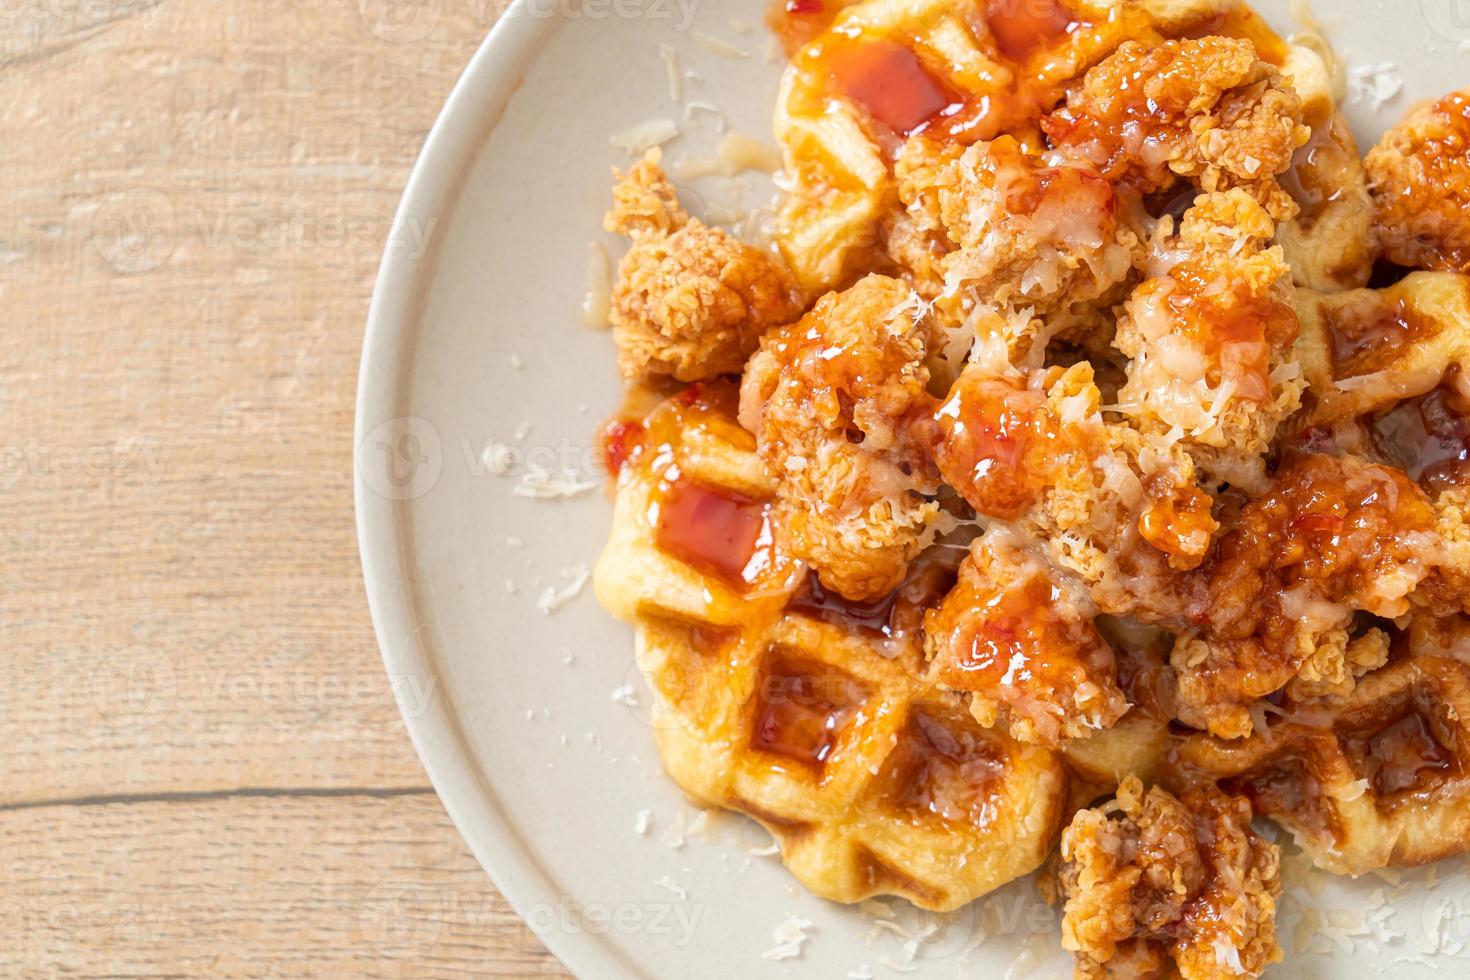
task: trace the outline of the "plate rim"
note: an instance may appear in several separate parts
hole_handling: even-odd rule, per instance
[[[436,118],[410,172],[377,273],[368,312],[359,367],[353,429],[353,486],[358,548],[371,620],[384,667],[390,679],[411,676],[433,684],[427,704],[407,704],[410,685],[391,684],[401,719],[434,790],[458,832],[501,895],[549,951],[574,975],[623,978],[645,977],[608,938],[587,930],[538,929],[524,911],[538,904],[553,908],[561,902],[553,875],[537,861],[488,785],[464,734],[415,611],[420,605],[412,575],[411,519],[405,501],[386,499],[367,484],[360,455],[366,439],[384,422],[408,417],[405,381],[422,321],[423,301],[433,278],[443,237],[433,238],[423,254],[393,246],[395,233],[419,215],[445,219],[457,206],[469,173],[483,151],[532,62],[568,17],[558,5],[550,16],[529,11],[529,0],[513,0],[476,49]]]

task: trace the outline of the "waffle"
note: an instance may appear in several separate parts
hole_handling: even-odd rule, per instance
[[[928,910],[951,910],[1039,866],[1053,846],[1069,801],[1069,784],[1060,757],[977,726],[958,697],[941,689],[924,664],[918,633],[922,610],[950,580],[947,568],[920,563],[889,603],[856,607],[826,595],[773,542],[769,501],[773,489],[748,434],[734,421],[734,387],[718,382],[672,397],[646,418],[618,479],[613,532],[594,576],[598,598],[611,613],[635,625],[638,664],[653,691],[655,740],[669,775],[698,801],[748,814],[772,832],[792,873],[819,896],[850,903],[875,895],[899,895]],[[691,513],[706,533],[683,541],[680,528]]]
[[[1330,703],[1302,705],[1264,731],[1240,741],[1227,742],[1201,736],[1182,740],[1176,753],[1183,772],[1219,782],[1222,788],[1249,796],[1257,812],[1273,819],[1291,831],[1302,848],[1319,867],[1335,873],[1355,875],[1378,868],[1422,865],[1470,849],[1470,664],[1434,653],[1430,644],[1413,644],[1408,654],[1361,680],[1351,694]]]
[[[1091,0],[1004,2],[997,0],[867,0],[843,10],[828,31],[794,55],[778,94],[774,126],[792,185],[778,217],[776,240],[801,287],[811,296],[846,285],[862,273],[898,264],[908,270],[922,264],[931,252],[904,223],[892,166],[902,142],[918,131],[968,144],[1010,132],[1028,147],[1040,146],[1036,117],[1058,104],[1067,85],[1130,39],[1148,43],[1198,33],[1224,34],[1252,39],[1263,58],[1278,65],[1311,104],[1331,106],[1330,80],[1319,56],[1304,47],[1286,44],[1245,6],[1216,0]],[[1320,234],[1303,234],[1304,248],[1327,252],[1343,226],[1338,208],[1330,207],[1334,220],[1320,222]]]
[[[1447,382],[1464,389],[1468,382],[1464,369],[1470,356],[1470,277],[1455,273],[1418,272],[1383,290],[1360,289],[1334,293],[1299,290],[1296,301],[1300,325],[1297,353],[1315,401],[1307,416],[1308,424],[1328,427],[1390,409],[1403,400],[1425,395]]]
[[[1296,284],[1322,293],[1365,287],[1372,273],[1374,251],[1371,236],[1372,203],[1367,191],[1364,169],[1353,134],[1343,116],[1332,104],[1326,78],[1317,76],[1323,65],[1301,58],[1298,72],[1286,71],[1304,101],[1304,116],[1313,130],[1309,142],[1297,152],[1293,167],[1281,180],[1301,209],[1297,216],[1277,229],[1277,239],[1292,270]]]

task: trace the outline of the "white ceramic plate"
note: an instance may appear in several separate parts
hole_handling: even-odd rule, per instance
[[[417,749],[451,816],[495,882],[555,953],[582,977],[842,977],[865,963],[880,978],[911,958],[898,938],[853,910],[820,901],[797,887],[775,858],[748,855],[764,836],[743,821],[727,820],[676,848],[678,825],[696,812],[661,774],[642,711],[612,697],[625,683],[640,691],[629,630],[600,611],[588,590],[550,616],[537,607],[542,589],[567,585],[577,565],[592,564],[605,539],[610,513],[590,451],[594,428],[620,400],[611,341],[581,325],[589,240],[618,245],[598,231],[609,194],[609,166],[629,163],[608,136],[651,117],[669,117],[684,127],[666,156],[709,155],[717,139],[714,115],[696,110],[690,123],[670,98],[660,44],[676,49],[686,71],[684,99],[717,105],[734,128],[768,142],[779,64],[769,60],[759,9],[751,0],[516,0],[473,60],[434,128],[406,191],[374,295],[361,371],[356,432],[359,529],[366,582],[384,659]],[[1401,895],[1386,881],[1334,882],[1304,904],[1339,913],[1339,941],[1319,936],[1310,954],[1289,956],[1284,976],[1441,975],[1414,955],[1470,939],[1470,906],[1459,861],[1430,878],[1415,872]],[[1413,101],[1470,81],[1470,11],[1458,0],[1319,4],[1325,25],[1354,66],[1393,62],[1406,87],[1377,114],[1361,100],[1348,109],[1365,143]],[[916,976],[1069,976],[1069,962],[1057,949],[1055,918],[1023,882],[946,921],[911,957]],[[383,944],[474,927],[473,911],[442,895],[417,896],[420,921],[382,931]],[[541,501],[513,493],[532,464],[599,483],[599,490],[573,499]],[[801,958],[764,960],[775,928],[793,914],[813,922]],[[689,187],[691,207],[708,212],[735,193],[726,179],[708,178]],[[748,58],[722,58],[696,40],[699,31],[750,51]],[[510,473],[499,475],[483,461],[493,443],[511,446]],[[1291,29],[1283,0],[1259,5],[1277,27]],[[1289,955],[1301,903],[1292,904],[1281,925]],[[747,178],[746,207],[769,201],[769,189]],[[1439,956],[1447,973],[1463,975],[1466,961]],[[652,811],[647,834],[634,832],[642,810]]]

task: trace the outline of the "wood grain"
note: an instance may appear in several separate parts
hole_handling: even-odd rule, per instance
[[[0,691],[0,846],[10,867],[2,902],[22,927],[0,929],[0,974],[413,975],[555,972],[558,968],[498,900],[433,797],[400,722],[368,622],[356,552],[351,501],[351,429],[357,360],[373,276],[406,173],[451,85],[495,17],[485,0],[187,3],[168,0],[38,0],[0,11],[0,195],[0,302],[8,329],[0,357],[0,613],[7,663]],[[387,953],[358,923],[367,893],[397,878],[495,910],[469,932]],[[129,901],[162,921],[128,919]]]
[[[456,834],[432,793],[384,797],[344,796],[239,797],[38,808],[7,812],[0,822],[0,853],[7,855],[4,940],[0,940],[0,975],[65,973],[88,976],[431,977],[561,975],[561,971],[460,846]]]

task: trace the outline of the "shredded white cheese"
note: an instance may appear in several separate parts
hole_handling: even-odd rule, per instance
[[[1240,958],[1238,949],[1228,937],[1220,936],[1214,941],[1214,949],[1217,965],[1228,968],[1238,976],[1246,973]]]
[[[665,118],[653,118],[634,125],[610,137],[611,144],[634,157],[640,157],[648,150],[674,139],[680,130],[673,120]]]
[[[694,41],[708,51],[721,57],[732,59],[743,59],[749,56],[747,51],[729,42],[705,33],[696,31],[691,34]]]
[[[807,930],[812,929],[812,921],[792,915],[773,930],[773,941],[777,944],[762,954],[762,958],[775,961],[793,959],[801,957],[804,944],[809,938]]]
[[[557,476],[540,467],[532,464],[512,492],[517,496],[542,500],[563,499],[576,497],[594,490],[597,484],[591,481],[580,481],[571,473],[565,471]]]
[[[671,45],[660,43],[659,48],[659,53],[665,64],[670,100],[677,103],[682,100],[683,71],[681,66],[678,52]]]
[[[664,889],[675,895],[682,900],[687,900],[688,896],[688,892],[672,880],[670,876],[666,875],[653,882],[655,885]]]
[[[602,243],[594,241],[589,244],[586,292],[582,304],[583,321],[585,326],[595,329],[605,329],[610,325],[611,291],[612,270],[610,257]]]
[[[585,564],[574,567],[571,571],[571,581],[561,589],[551,586],[546,587],[539,596],[537,603],[538,608],[548,615],[560,609],[579,595],[590,577],[590,568]]]
[[[684,118],[686,122],[692,122],[696,112],[702,112],[711,115],[715,118],[717,132],[722,133],[726,132],[727,124],[725,114],[716,106],[708,102],[691,100],[685,105]]]
[[[1368,102],[1374,111],[1379,110],[1383,105],[1397,96],[1403,90],[1403,81],[1397,74],[1397,69],[1393,62],[1384,62],[1379,64],[1354,67],[1350,69],[1348,77],[1348,103]]]
[[[500,443],[493,443],[482,452],[482,461],[491,472],[497,475],[506,475],[514,466],[514,453],[508,445]]]
[[[771,173],[780,168],[781,163],[780,156],[754,138],[735,132],[725,134],[719,145],[716,156],[708,158],[695,157],[679,159],[672,167],[675,178],[682,180],[689,180],[709,176],[733,177],[748,171]]]

